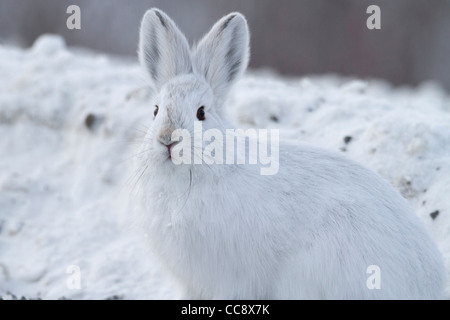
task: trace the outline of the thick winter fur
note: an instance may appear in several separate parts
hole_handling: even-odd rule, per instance
[[[202,129],[217,128],[223,131],[231,126],[222,116],[223,102],[231,85],[246,70],[249,53],[249,35],[245,18],[240,13],[232,13],[218,21],[194,49],[190,50],[187,41],[170,18],[160,10],[150,9],[142,20],[139,55],[142,65],[148,72],[158,93],[152,103],[159,105],[159,112],[151,122],[142,150],[141,167],[143,173],[141,187],[146,228],[152,245],[162,262],[183,287],[184,298],[220,299],[437,299],[443,296],[444,269],[440,254],[423,226],[406,201],[386,182],[376,174],[341,155],[287,141],[280,144],[279,172],[275,175],[262,177],[256,165],[220,165],[194,164],[175,165],[168,157],[169,134],[176,128],[184,128],[192,133],[197,110],[201,106],[205,107],[206,118]],[[380,289],[369,289],[367,268],[373,264],[380,268]]]

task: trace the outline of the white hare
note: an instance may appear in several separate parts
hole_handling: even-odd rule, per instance
[[[153,247],[165,267],[181,284],[185,298],[206,299],[438,299],[443,297],[444,267],[440,254],[421,222],[404,199],[386,182],[376,174],[339,154],[290,142],[281,142],[279,149],[279,173],[272,175],[262,175],[255,165],[240,165],[174,164],[171,159],[174,143],[171,135],[174,129],[185,129],[192,133],[195,121],[202,121],[203,130],[218,128],[225,134],[225,128],[233,128],[224,118],[224,102],[230,87],[245,71],[249,57],[249,33],[245,18],[239,13],[232,13],[219,20],[205,37],[192,49],[173,21],[159,9],[150,9],[143,18],[140,31],[139,60],[149,75],[156,90],[153,103],[155,118],[148,120],[150,124],[140,161],[143,172],[141,186],[146,229]]]

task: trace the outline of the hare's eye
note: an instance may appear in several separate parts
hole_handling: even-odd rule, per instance
[[[198,120],[202,121],[205,120],[205,115],[204,106],[201,106],[197,111],[197,116]]]
[[[159,106],[157,105],[155,105],[154,114],[155,118],[159,110]]]

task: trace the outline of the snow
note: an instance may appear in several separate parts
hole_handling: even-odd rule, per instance
[[[110,297],[129,299],[172,299],[177,297],[177,288],[146,244],[146,235],[139,225],[132,195],[136,192],[139,173],[133,166],[133,159],[154,111],[148,99],[152,93],[136,60],[129,61],[95,53],[67,48],[62,38],[53,34],[39,37],[31,48],[25,50],[8,46],[0,46],[0,294],[5,300],[15,295],[19,297],[50,299],[104,299]],[[427,82],[415,88],[405,87],[395,88],[383,81],[346,78],[335,75],[283,78],[270,71],[254,70],[246,75],[234,88],[227,103],[232,120],[238,127],[280,128],[281,136],[345,153],[377,172],[394,185],[411,204],[436,242],[450,271],[450,96],[437,83]],[[81,289],[70,289],[66,282],[73,276],[66,271],[74,264],[80,268]],[[450,281],[446,293],[450,299]]]

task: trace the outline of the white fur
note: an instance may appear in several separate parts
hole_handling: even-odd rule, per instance
[[[203,122],[203,129],[218,128],[223,131],[232,126],[223,119],[220,111],[228,88],[245,71],[248,61],[248,32],[245,18],[237,12],[222,18],[196,48],[190,52],[186,41],[173,22],[161,11],[153,8],[145,14],[141,28],[140,61],[146,69],[156,71],[158,75],[151,75],[158,90],[154,103],[159,105],[159,113],[152,122],[142,149],[141,167],[143,172],[141,189],[144,206],[145,225],[154,249],[165,266],[182,285],[185,298],[222,299],[435,299],[443,297],[444,269],[440,254],[423,226],[406,201],[386,182],[376,174],[341,155],[287,141],[281,142],[279,172],[272,176],[261,176],[256,165],[174,165],[167,157],[167,149],[159,140],[174,128],[183,128],[192,132],[198,106],[205,106],[206,118]],[[381,288],[371,290],[365,285],[369,276],[366,272],[369,265],[378,265],[381,271]],[[155,45],[168,56],[151,59]],[[157,34],[157,43],[148,43],[149,39],[148,34]],[[165,27],[158,18],[157,12],[164,18]]]

